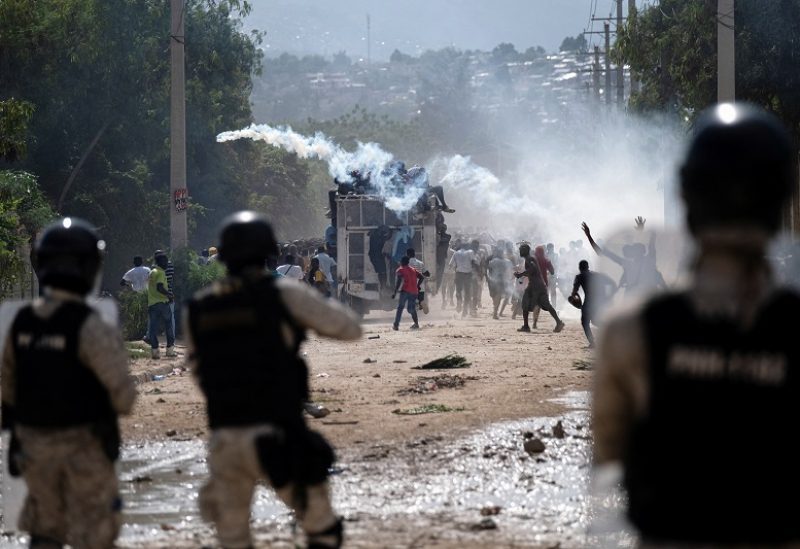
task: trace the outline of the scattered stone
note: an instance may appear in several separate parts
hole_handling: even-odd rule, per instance
[[[375,335],[373,336],[369,336],[367,339],[373,340],[378,339],[380,339],[380,335]]]
[[[363,363],[368,363],[366,364],[372,363],[376,363],[377,361],[376,359],[368,358],[367,358],[363,360]]]
[[[314,418],[318,419],[323,418],[327,416],[331,413],[329,409],[322,405],[311,402],[306,402],[303,407],[306,412]]]
[[[523,438],[527,440],[528,439],[530,439],[534,437],[534,433],[530,431],[527,431],[523,433]]]
[[[168,437],[172,437],[177,435],[177,431],[175,430],[169,430],[164,434]]]
[[[523,445],[524,450],[529,454],[537,454],[541,453],[545,451],[545,446],[544,442],[540,439],[536,438],[530,438],[526,439]]]
[[[180,468],[176,468],[175,471],[175,473],[179,475],[183,473],[182,469]]]
[[[563,439],[565,436],[565,431],[562,423],[560,419],[554,427],[553,425],[552,431],[553,437],[560,439]]]
[[[152,482],[153,479],[149,476],[145,475],[140,475],[142,476],[136,476],[129,481],[129,482],[133,483],[137,483]]]
[[[497,515],[501,512],[502,508],[499,506],[488,506],[483,508],[482,508],[480,512],[481,516],[493,516]]]
[[[415,368],[416,369],[444,369],[463,368],[467,368],[471,365],[462,355],[451,354],[442,358],[436,359]]]
[[[493,530],[497,529],[497,524],[493,519],[489,518],[485,518],[478,523],[472,525],[470,529],[474,531],[478,531]]]
[[[419,427],[423,427],[427,426],[427,423],[419,423],[418,425]]]
[[[418,377],[416,380],[409,382],[409,388],[399,390],[397,394],[403,396],[411,394],[425,394],[434,392],[440,389],[451,388],[455,389],[463,387],[467,379],[459,375],[441,374],[433,377]]]
[[[162,398],[158,398],[156,402],[157,403],[166,403],[166,401]]]
[[[591,360],[581,359],[573,361],[573,369],[583,371],[594,370],[594,362]]]
[[[322,372],[324,373],[320,373],[315,376],[317,378],[326,378],[330,376],[328,375],[330,374]]]
[[[175,530],[175,527],[169,524],[163,523],[159,525],[163,531],[170,531]]]
[[[553,350],[551,346],[549,346],[548,345],[547,350]]]
[[[371,377],[375,378],[379,378],[382,376],[378,373],[375,374]]]
[[[392,362],[396,364],[400,364],[407,363],[407,361],[405,360],[393,360]]]

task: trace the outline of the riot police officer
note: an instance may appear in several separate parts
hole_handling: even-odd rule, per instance
[[[786,504],[786,496],[800,490],[800,474],[793,451],[795,419],[800,408],[800,356],[794,319],[800,306],[800,296],[793,291],[775,286],[765,254],[769,238],[779,230],[784,204],[796,185],[793,148],[785,130],[772,115],[742,104],[719,104],[700,116],[680,176],[688,228],[698,247],[690,284],[685,290],[653,297],[637,310],[612,320],[601,342],[593,406],[595,464],[621,462],[628,499],[628,515],[646,547],[782,546],[800,542],[800,527],[794,507]]]
[[[308,538],[309,548],[339,547],[342,539],[342,524],[331,508],[327,475],[334,453],[323,437],[309,430],[303,420],[303,402],[308,399],[307,369],[298,352],[308,327],[321,335],[344,340],[357,339],[362,333],[357,317],[333,300],[327,300],[310,287],[268,275],[264,263],[279,251],[271,226],[263,215],[252,212],[239,212],[224,220],[221,230],[219,256],[227,267],[229,276],[196,295],[188,304],[189,350],[191,365],[207,401],[207,410],[211,433],[208,459],[210,478],[199,494],[202,518],[215,524],[220,542],[226,548],[250,547],[252,543],[249,527],[250,505],[255,486],[262,479],[267,479],[283,501],[294,510]]]
[[[18,311],[6,340],[2,360],[2,427],[13,431],[9,453],[9,467],[12,474],[23,474],[28,493],[19,521],[19,528],[30,533],[30,548],[59,548],[68,543],[77,549],[103,549],[112,547],[120,528],[120,502],[114,463],[119,453],[118,414],[130,413],[135,397],[135,389],[127,369],[127,355],[119,331],[105,322],[86,302],[99,274],[104,244],[87,223],[75,218],[64,218],[45,229],[34,248],[35,267],[44,295]]]

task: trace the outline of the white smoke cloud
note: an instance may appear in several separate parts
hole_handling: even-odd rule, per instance
[[[351,172],[356,169],[363,174],[370,174],[370,180],[377,193],[385,199],[386,206],[390,209],[399,212],[410,210],[418,201],[424,192],[424,187],[412,184],[398,184],[396,177],[396,168],[390,167],[395,157],[375,143],[358,143],[355,152],[347,151],[320,132],[312,136],[305,136],[294,131],[289,127],[273,127],[266,124],[254,125],[240,130],[223,132],[216,136],[217,142],[226,142],[241,139],[261,141],[294,154],[304,159],[318,159],[327,163],[330,175],[341,182],[352,182]]]

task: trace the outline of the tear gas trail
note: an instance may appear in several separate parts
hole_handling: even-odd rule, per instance
[[[273,127],[266,124],[254,124],[245,129],[220,133],[217,137],[217,142],[226,142],[245,138],[264,142],[294,154],[304,159],[318,159],[327,163],[330,175],[341,182],[353,182],[350,172],[357,170],[363,174],[370,174],[370,182],[376,188],[379,195],[383,197],[388,208],[398,212],[410,210],[418,201],[425,191],[424,187],[410,183],[398,183],[397,168],[392,166],[394,156],[375,143],[358,143],[355,152],[347,151],[319,131],[312,136],[305,136],[294,131],[289,127]]]

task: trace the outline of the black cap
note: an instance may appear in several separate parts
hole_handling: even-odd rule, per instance
[[[41,285],[67,290],[83,295],[89,294],[101,265],[101,253],[106,243],[100,239],[90,223],[77,218],[66,217],[46,227],[34,246],[35,269]]]
[[[735,227],[760,227],[770,233],[777,231],[780,225],[782,207],[791,194],[796,178],[791,141],[786,130],[776,117],[752,105],[723,103],[706,110],[698,119],[686,160],[681,170],[681,190],[687,209],[687,223],[691,232],[696,233],[702,228]]]

